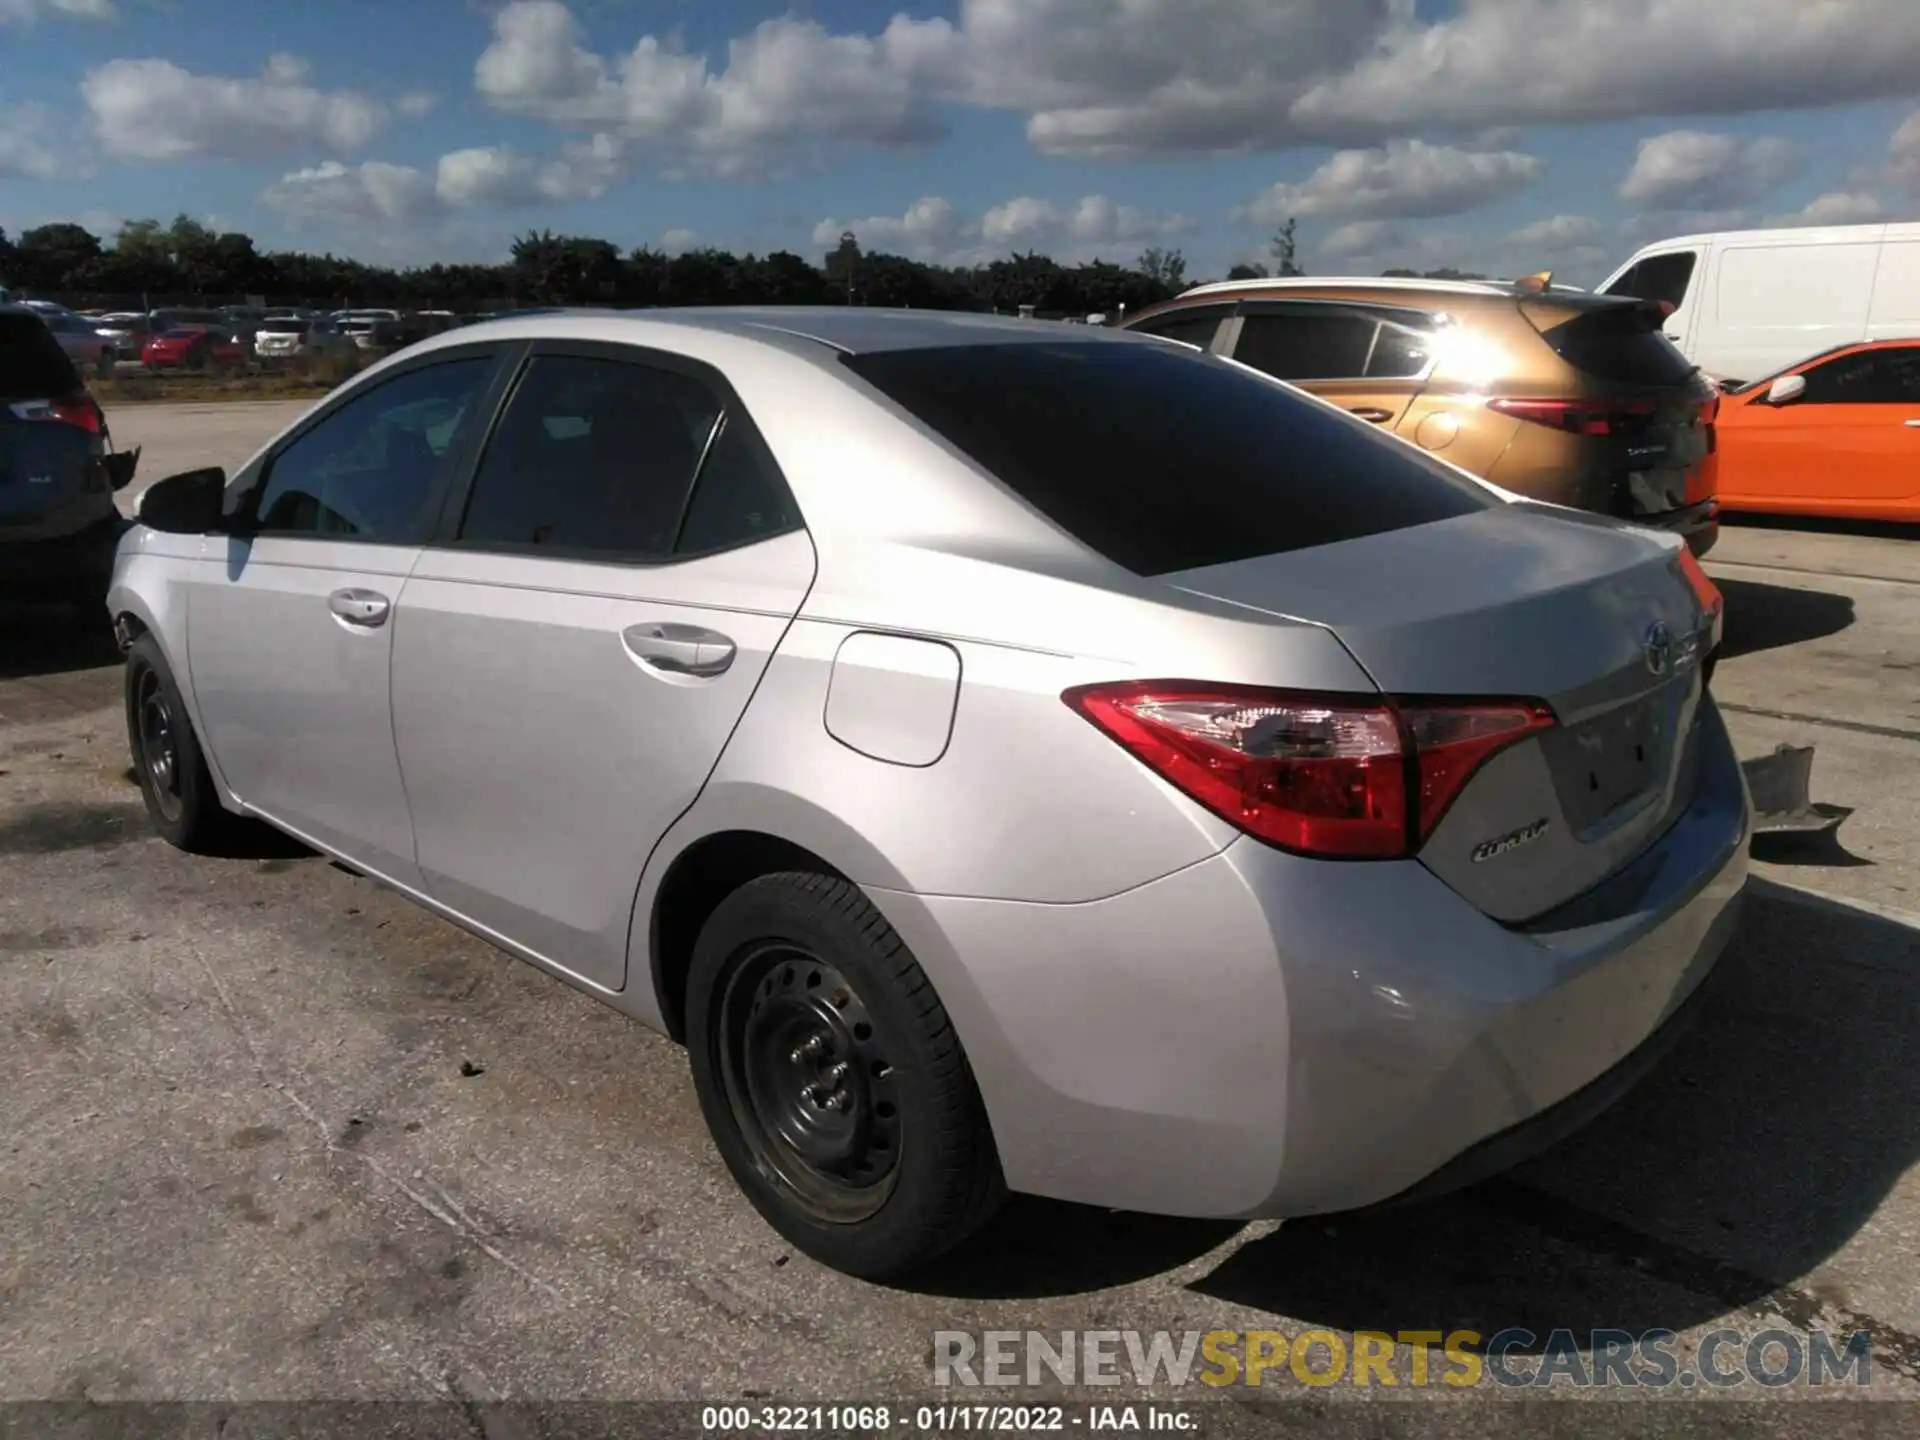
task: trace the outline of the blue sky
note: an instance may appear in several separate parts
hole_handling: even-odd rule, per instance
[[[253,234],[263,247],[324,249],[394,263],[501,258],[513,235],[536,227],[642,244],[821,253],[831,236],[852,227],[866,246],[961,264],[1031,247],[1067,259],[1131,259],[1149,244],[1180,246],[1197,276],[1261,254],[1274,221],[1297,214],[1309,266],[1319,272],[1449,264],[1504,273],[1547,266],[1580,283],[1598,279],[1644,240],[1706,227],[1910,218],[1919,191],[1920,11],[1911,0],[1745,0],[1736,15],[1717,0],[816,0],[335,0],[316,6],[225,0],[0,0],[0,227],[72,218],[106,234],[123,218],[185,213]]]

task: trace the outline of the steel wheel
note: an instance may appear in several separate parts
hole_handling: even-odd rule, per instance
[[[719,1002],[718,1065],[733,1116],[760,1172],[819,1221],[852,1224],[874,1215],[893,1193],[900,1158],[901,1130],[894,1069],[864,1002],[839,970],[798,947],[769,942],[738,959]]]
[[[183,809],[181,762],[175,722],[165,685],[157,671],[147,667],[140,675],[136,691],[136,731],[141,771],[156,805],[166,820],[174,823],[180,819]]]

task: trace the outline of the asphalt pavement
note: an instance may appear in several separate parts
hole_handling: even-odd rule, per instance
[[[220,859],[188,858],[151,837],[130,772],[113,647],[57,610],[0,609],[0,1399],[596,1399],[844,1400],[928,1395],[935,1330],[1413,1331],[1674,1330],[1683,1359],[1716,1329],[1870,1332],[1874,1396],[1920,1397],[1920,552],[1915,536],[1867,528],[1731,526],[1709,566],[1729,597],[1728,653],[1714,682],[1744,756],[1784,743],[1816,744],[1815,799],[1854,810],[1832,841],[1759,851],[1755,894],[1709,1007],[1654,1074],[1593,1126],[1513,1173],[1423,1207],[1286,1225],[1183,1222],[1017,1199],[974,1248],[906,1288],[876,1288],[794,1255],[741,1199],[708,1141],[677,1046],[290,842]],[[118,442],[143,444],[142,480],[203,464],[239,465],[301,405],[132,406],[109,416]],[[1726,1391],[1790,1402],[1804,1389]],[[1314,1390],[1329,1405],[1358,1392]]]

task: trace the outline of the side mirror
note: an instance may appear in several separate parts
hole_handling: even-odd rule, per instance
[[[1806,380],[1804,375],[1785,375],[1772,382],[1766,396],[1766,404],[1777,406],[1789,404],[1801,397],[1806,389]]]
[[[140,495],[136,508],[136,518],[139,524],[163,533],[201,535],[217,533],[222,529],[222,504],[227,478],[223,468],[210,467],[173,475],[156,482]]]

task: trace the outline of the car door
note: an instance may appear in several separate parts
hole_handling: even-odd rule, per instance
[[[192,569],[187,598],[189,668],[210,754],[238,798],[270,819],[403,885],[419,887],[412,833],[393,742],[389,679],[393,623],[404,601],[403,590],[459,460],[483,427],[503,360],[501,347],[473,347],[435,355],[350,391],[279,444],[235,497],[231,533],[214,543]]]
[[[1324,301],[1250,302],[1241,306],[1231,341],[1233,358],[1317,395],[1386,430],[1394,430],[1423,386],[1431,361],[1426,333],[1412,313],[1392,320],[1372,308]]]
[[[465,494],[457,496],[408,583],[406,608],[394,632],[394,728],[425,881],[436,900],[543,962],[608,991],[623,986],[632,900],[651,849],[700,792],[814,577],[814,552],[770,454],[729,385],[711,368],[630,346],[537,346],[515,386]]]
[[[1798,398],[1781,405],[1768,404],[1765,387],[1744,401],[1737,426],[1727,428],[1720,463],[1721,488],[1730,496],[1820,504],[1870,505],[1910,499],[1920,492],[1920,344],[1849,349],[1804,367],[1806,389]]]

